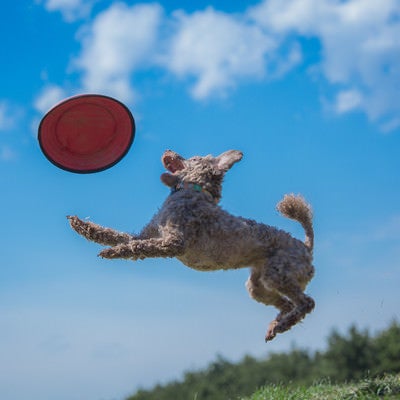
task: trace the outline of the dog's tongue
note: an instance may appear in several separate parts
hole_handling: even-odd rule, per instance
[[[163,183],[167,186],[170,187],[174,187],[178,184],[179,178],[169,173],[163,173],[160,178],[162,182]]]

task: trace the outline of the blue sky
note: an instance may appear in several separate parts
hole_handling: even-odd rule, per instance
[[[344,331],[352,323],[375,332],[399,316],[400,202],[400,2],[396,0],[318,0],[200,1],[184,4],[174,1],[140,3],[82,0],[13,1],[3,5],[0,109],[1,255],[0,278],[0,397],[5,399],[80,400],[121,399],[138,388],[180,377],[183,371],[206,366],[218,354],[237,361],[246,353],[259,357],[297,345],[313,349],[322,348],[332,327]],[[274,206],[286,192],[302,193],[314,207],[316,240],[315,251],[316,276],[307,290],[316,300],[316,309],[303,323],[266,345],[262,337],[275,312],[249,299],[244,287],[248,270],[202,273],[190,270],[174,260],[109,261],[96,258],[100,246],[84,240],[69,229],[65,216],[72,213],[123,231],[138,232],[169,194],[158,178],[163,171],[159,156],[169,147],[185,156],[217,154],[232,148],[244,151],[244,158],[227,174],[221,206],[233,213],[281,227],[302,238],[302,228],[276,214]],[[63,98],[80,93],[99,93],[114,96],[128,105],[137,121],[136,139],[128,155],[115,167],[97,174],[77,175],[55,168],[41,153],[36,139],[38,123],[46,111]]]

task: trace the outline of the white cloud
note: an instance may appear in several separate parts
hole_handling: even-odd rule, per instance
[[[278,0],[266,0],[248,11],[249,16],[268,31],[289,38],[293,36],[314,37],[321,42],[322,56],[320,64],[323,77],[331,84],[340,86],[337,98],[337,109],[341,112],[348,112],[360,107],[371,120],[380,123],[384,120],[397,120],[400,113],[399,91],[400,85],[400,21],[398,17],[400,13],[400,3],[396,0],[351,0],[347,1],[329,0],[291,0],[283,2]],[[385,122],[385,127],[394,127],[398,124]]]
[[[60,11],[65,21],[72,22],[78,19],[86,17],[90,14],[94,1],[95,0],[45,0],[45,9],[51,12],[56,11]]]
[[[269,74],[268,75],[272,78],[279,78],[283,76],[296,66],[302,61],[303,57],[302,53],[301,48],[298,42],[294,41],[295,42],[291,43],[287,51],[283,51],[283,49],[278,50],[272,56],[270,53],[271,61],[268,70]]]
[[[82,84],[85,91],[97,91],[115,96],[125,101],[131,101],[134,94],[131,83],[132,74],[142,68],[155,67],[164,68],[174,75],[182,79],[193,79],[191,93],[195,99],[202,99],[215,94],[224,94],[244,79],[261,79],[266,76],[276,77],[284,74],[301,61],[301,51],[297,43],[289,47],[288,51],[281,55],[276,52],[280,43],[266,33],[258,26],[247,19],[245,15],[232,15],[220,12],[210,8],[190,14],[177,10],[170,19],[164,17],[162,7],[156,4],[128,6],[121,3],[116,3],[95,18],[92,24],[81,31],[82,52],[72,65],[83,72]]]
[[[91,25],[82,30],[80,37],[82,41],[82,53],[74,62],[74,67],[83,71],[82,85],[86,91],[106,93],[117,97],[124,101],[132,101],[133,93],[130,80],[133,71],[144,65],[151,65],[151,60],[158,33],[158,27],[162,19],[162,8],[157,4],[145,4],[135,5],[130,7],[123,3],[115,3],[105,11],[98,15]]]
[[[381,127],[382,132],[387,133],[389,133],[395,130],[400,128],[400,117],[394,117],[388,120],[389,121],[382,122]]]
[[[42,113],[46,112],[54,106],[66,96],[64,89],[58,86],[54,85],[49,85],[43,89],[39,96],[35,99],[34,106],[36,110]]]
[[[361,94],[358,90],[352,89],[344,90],[339,92],[336,98],[336,110],[339,114],[348,112],[361,107],[363,99]]]
[[[175,19],[177,30],[171,40],[171,45],[165,61],[166,67],[179,77],[192,76],[196,81],[191,91],[195,98],[202,99],[216,92],[224,91],[228,88],[236,86],[237,82],[243,78],[260,78],[264,76],[266,71],[266,54],[276,48],[277,44],[274,40],[264,34],[258,26],[248,23],[244,19],[207,8],[206,10],[193,13],[189,15],[182,12],[175,13]]]
[[[176,11],[167,17],[158,3],[128,5],[120,2],[114,3],[80,31],[78,37],[83,48],[72,66],[81,73],[82,90],[89,92],[99,92],[117,97],[124,101],[130,102],[135,95],[132,85],[133,75],[139,71],[154,68],[159,68],[190,84],[190,92],[195,99],[203,99],[215,95],[224,95],[243,82],[280,78],[291,71],[303,61],[301,42],[303,38],[316,38],[321,45],[320,58],[312,69],[318,72],[318,78],[327,83],[334,93],[329,95],[332,109],[339,114],[352,112],[356,110],[364,112],[370,121],[377,123],[384,132],[398,129],[400,114],[400,18],[400,2],[396,0],[263,0],[257,5],[249,7],[244,13],[230,14],[209,8],[191,13]],[[81,0],[47,0],[47,7],[76,9],[84,4]]]

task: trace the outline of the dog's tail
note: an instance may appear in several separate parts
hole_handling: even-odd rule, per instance
[[[284,216],[291,219],[298,221],[302,226],[304,228],[306,237],[304,242],[306,247],[312,252],[314,244],[314,233],[313,229],[312,220],[313,216],[311,206],[307,203],[303,197],[299,195],[290,194],[285,196],[277,205],[277,210]]]

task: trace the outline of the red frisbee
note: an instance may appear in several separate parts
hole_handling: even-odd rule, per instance
[[[131,147],[135,133],[135,124],[133,116],[127,107],[116,99],[106,96],[94,94],[77,95],[63,101],[50,110],[43,118],[39,126],[38,138],[41,149],[47,158],[58,167],[71,172],[80,173],[92,173],[102,171],[113,166],[123,158]]]

